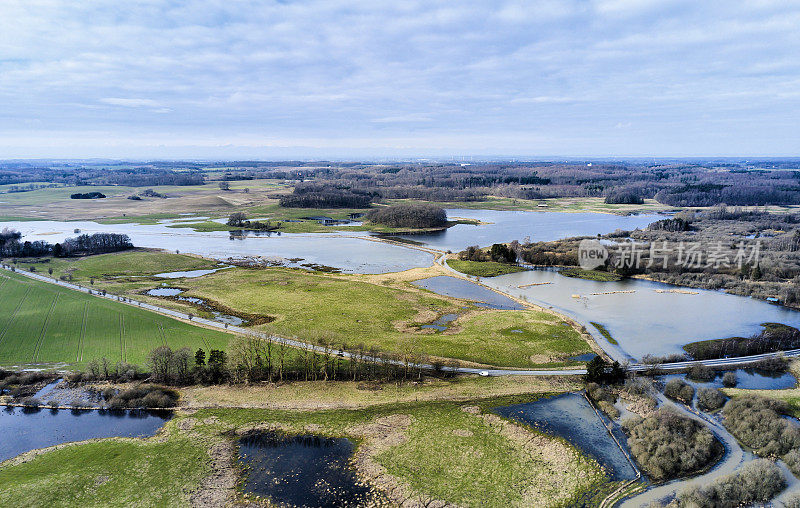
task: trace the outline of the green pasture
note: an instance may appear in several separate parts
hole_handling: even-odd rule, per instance
[[[0,275],[0,365],[43,364],[82,364],[103,357],[115,362],[120,360],[143,365],[148,352],[159,346],[226,349],[231,335],[221,332],[202,328],[126,304],[100,298],[69,289],[30,279],[4,270]]]

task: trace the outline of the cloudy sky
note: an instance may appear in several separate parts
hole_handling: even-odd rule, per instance
[[[800,1],[590,0],[471,1],[293,0],[143,0],[132,2],[85,0],[1,0],[0,5],[0,158],[73,157],[251,158],[486,155],[509,156],[612,156],[617,155],[696,156],[800,155]]]

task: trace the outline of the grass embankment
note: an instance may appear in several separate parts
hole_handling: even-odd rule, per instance
[[[18,266],[28,271],[33,266],[38,273],[47,274],[49,269],[53,268],[53,277],[70,274],[74,281],[85,281],[91,278],[145,276],[174,271],[184,271],[213,268],[219,266],[216,262],[194,256],[177,254],[151,249],[136,249],[117,253],[96,255],[73,258],[35,258],[30,262],[21,258],[18,259]],[[4,262],[11,263],[7,258]]]
[[[569,268],[558,271],[559,274],[567,277],[578,278],[602,282],[610,282],[622,280],[623,277],[613,273],[597,270],[587,270],[579,268]]]
[[[0,364],[7,365],[54,363],[82,364],[104,356],[113,362],[122,360],[131,363],[144,364],[147,353],[158,346],[166,344],[174,348],[184,347],[225,349],[231,336],[223,332],[205,329],[128,305],[96,297],[43,282],[35,281],[21,275],[3,271],[0,275]]]
[[[614,345],[618,345],[618,342],[613,337],[607,329],[602,324],[594,322],[590,322],[591,325],[595,327],[608,342]]]
[[[343,381],[329,382],[324,381],[290,382],[270,384],[195,386],[182,389],[183,400],[187,407],[238,407],[274,409],[321,410],[332,409],[353,409],[397,403],[405,403],[444,400],[453,401],[466,401],[488,396],[509,396],[558,391],[577,391],[583,387],[576,378],[560,377],[520,376],[482,377],[474,376],[461,376],[446,380],[429,378],[413,383],[388,383]]]
[[[227,462],[228,456],[220,456],[220,450],[234,451],[223,446],[250,429],[257,428],[349,438],[358,444],[355,459],[356,470],[360,473],[382,468],[391,476],[388,486],[400,488],[404,498],[436,499],[463,506],[500,506],[565,505],[604,486],[606,478],[598,464],[564,441],[506,421],[487,413],[487,409],[510,401],[494,396],[507,390],[508,380],[476,379],[473,388],[482,388],[484,397],[464,402],[449,401],[376,404],[369,401],[358,409],[298,410],[219,408],[178,413],[154,439],[114,439],[67,446],[6,463],[0,470],[0,504],[7,506],[129,506],[133,504],[160,506],[186,506],[200,486],[209,486],[205,479],[215,472],[211,466]],[[538,379],[522,397],[529,401],[565,388]],[[333,383],[309,383],[300,390],[311,398],[325,392]],[[430,390],[439,391],[439,383]]]
[[[528,269],[519,266],[490,261],[484,262],[451,259],[447,259],[447,264],[456,271],[472,276],[483,277],[491,277],[524,271]]]
[[[183,436],[170,425],[169,438],[161,442],[155,439],[142,440],[118,438],[67,446],[44,453],[24,463],[0,467],[0,506],[12,506],[70,507],[78,506],[189,506],[188,494],[209,471],[208,453],[204,442]]]
[[[407,283],[389,285],[368,283],[356,276],[322,274],[282,268],[255,270],[233,268],[199,278],[180,280],[180,287],[187,288],[186,295],[206,299],[247,314],[275,316],[274,323],[258,327],[313,342],[323,339],[337,345],[345,344],[350,347],[360,344],[383,351],[423,354],[443,358],[452,358],[483,364],[512,367],[555,366],[564,364],[567,357],[590,352],[591,348],[577,331],[563,323],[557,316],[539,311],[502,311],[483,309],[468,304],[465,312],[463,302],[422,291]],[[438,332],[418,327],[446,313],[463,313],[446,332]]]

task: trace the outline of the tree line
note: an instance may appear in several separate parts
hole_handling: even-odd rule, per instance
[[[115,252],[134,248],[128,235],[112,233],[105,233],[83,234],[73,238],[68,238],[60,243],[53,244],[43,241],[21,241],[22,236],[19,231],[4,228],[0,233],[0,257],[25,258],[53,255],[55,257],[67,257]]]

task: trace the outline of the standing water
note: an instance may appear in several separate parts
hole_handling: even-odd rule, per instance
[[[97,438],[120,437],[146,437],[154,435],[171,416],[171,413],[162,412],[134,411],[63,410],[15,408],[10,406],[0,410],[0,462],[14,457],[28,451],[60,444]]]
[[[273,432],[263,432],[244,437],[239,442],[239,456],[247,471],[244,487],[246,493],[269,498],[275,505],[322,507],[355,506],[367,504],[373,496],[372,489],[359,482],[349,463],[354,447],[349,440],[341,438],[329,438],[311,435],[290,436]]]

